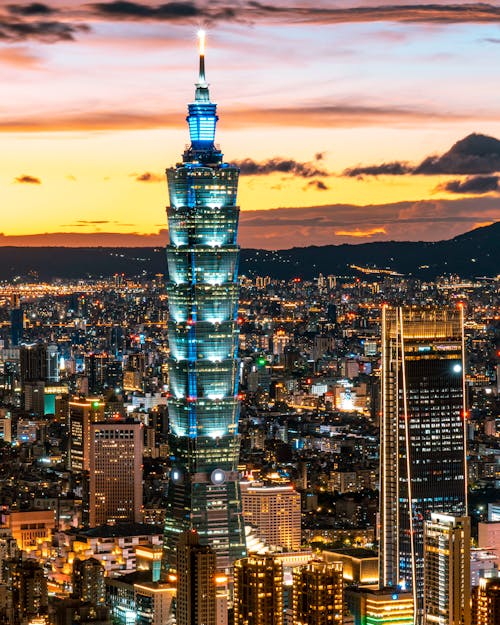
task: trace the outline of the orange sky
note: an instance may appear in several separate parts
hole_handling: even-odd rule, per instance
[[[136,234],[155,235],[166,227],[167,191],[162,172],[178,160],[187,140],[186,105],[193,96],[196,67],[195,28],[210,19],[207,65],[212,97],[219,105],[218,139],[228,161],[249,158],[259,163],[278,157],[319,170],[321,175],[303,176],[300,168],[240,178],[239,201],[242,208],[241,244],[274,247],[389,239],[445,238],[500,218],[498,191],[466,193],[445,191],[447,183],[467,180],[469,174],[344,176],[345,168],[399,161],[417,164],[429,155],[445,153],[456,141],[475,131],[500,138],[499,84],[495,77],[500,59],[499,3],[490,3],[490,9],[451,14],[447,3],[433,3],[434,9],[409,10],[403,1],[397,16],[371,2],[357,4],[371,9],[365,14],[348,11],[355,3],[337,2],[343,13],[331,11],[331,3],[279,2],[280,14],[250,8],[243,2],[231,17],[221,3],[186,3],[183,15],[159,13],[156,4],[137,3],[149,10],[119,15],[113,3],[102,3],[99,9],[77,3],[47,2],[45,15],[31,14],[24,3],[0,10],[0,21],[7,24],[6,36],[0,38],[0,130],[2,137],[0,172],[3,244],[26,241],[11,236],[67,232],[65,243],[78,245],[83,240],[69,233],[91,233],[96,244],[114,243],[137,244]],[[275,210],[265,233],[256,224],[262,211]],[[144,245],[166,239],[166,234],[144,238]],[[100,233],[122,233],[133,237],[109,239]],[[27,239],[37,245],[61,239]],[[149,181],[137,181],[147,171]],[[408,22],[400,21],[406,10]]]

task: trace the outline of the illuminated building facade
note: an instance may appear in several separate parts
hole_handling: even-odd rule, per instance
[[[414,616],[414,606],[412,593],[393,590],[380,590],[367,587],[346,589],[345,598],[349,611],[354,618],[354,625],[415,625]]]
[[[188,530],[180,535],[177,547],[177,597],[176,620],[177,625],[216,625],[216,557],[214,552],[208,545],[200,545],[198,533],[194,530]]]
[[[108,524],[131,522],[139,523],[142,519],[143,487],[142,474],[143,428],[141,423],[130,420],[125,421],[99,422],[90,424],[89,522],[90,527]]]
[[[471,625],[470,598],[470,517],[454,517],[442,514],[432,513],[431,520],[424,522],[424,625]]]
[[[283,625],[284,621],[283,606],[283,565],[279,559],[271,555],[253,555],[237,561],[234,567],[234,625]]]
[[[293,575],[293,625],[343,625],[343,583],[342,562],[333,562],[329,563],[316,561],[312,561],[306,566],[295,569]]]
[[[104,404],[97,399],[76,398],[69,402],[69,442],[68,467],[70,470],[80,472],[89,470],[90,462],[89,456],[90,442],[90,423],[97,421],[102,421],[104,418]]]
[[[254,483],[242,483],[241,490],[242,507],[245,524],[252,526],[261,540],[268,545],[278,546],[290,551],[301,549],[301,496],[291,485],[279,486],[267,486],[258,482]]]
[[[170,398],[168,402],[172,467],[168,488],[165,530],[165,565],[175,567],[175,549],[179,533],[191,528],[198,530],[201,541],[210,545],[216,553],[218,570],[228,569],[236,559],[245,555],[244,531],[242,519],[237,467],[239,451],[238,425],[239,403],[238,395],[237,324],[238,290],[237,274],[239,251],[236,241],[239,212],[236,202],[239,168],[223,163],[223,155],[214,143],[216,122],[216,104],[211,102],[205,77],[203,40],[200,36],[200,70],[194,102],[188,105],[188,121],[191,143],[183,155],[183,162],[167,170],[170,204],[167,210],[170,240],[167,250],[169,277],[167,288],[169,311],[168,331],[170,354],[168,365]]]
[[[500,623],[500,578],[481,578],[478,587],[474,588],[472,602],[472,625],[490,625]]]
[[[465,401],[463,309],[411,308],[384,308],[382,314],[382,400],[380,470],[381,488],[380,586],[412,590],[416,609],[416,625],[422,623],[423,593],[423,525],[433,511],[457,516],[465,516],[467,508],[467,482],[465,436]]]

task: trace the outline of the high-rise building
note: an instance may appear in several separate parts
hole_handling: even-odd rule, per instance
[[[19,345],[23,337],[24,323],[24,312],[20,302],[20,298],[18,294],[14,294],[11,299],[11,309],[10,313],[11,331],[11,344],[14,348]]]
[[[73,565],[72,583],[73,587],[73,597],[79,599],[84,602],[88,602],[96,606],[104,605],[105,601],[105,593],[104,568],[97,558],[89,558],[85,560],[80,560],[79,558],[75,558]]]
[[[423,524],[432,512],[441,512],[455,516],[465,516],[467,509],[467,482],[465,436],[466,405],[465,400],[463,308],[447,309],[405,307],[390,308],[385,306],[382,312],[382,413],[380,427],[381,452],[380,479],[380,586],[412,590],[416,609],[416,625],[422,623],[423,593]]]
[[[167,211],[170,241],[167,250],[169,277],[167,288],[169,311],[168,331],[170,354],[168,365],[170,398],[168,402],[172,466],[168,488],[165,530],[165,559],[167,566],[175,566],[175,549],[180,532],[193,527],[216,552],[218,569],[224,570],[245,554],[244,529],[242,519],[237,467],[239,453],[238,422],[239,411],[237,346],[238,342],[237,308],[238,304],[237,270],[239,251],[236,241],[239,211],[236,202],[239,168],[223,163],[223,155],[214,143],[216,121],[216,104],[211,101],[205,75],[203,36],[200,36],[200,69],[194,102],[188,105],[188,121],[191,143],[183,155],[183,162],[167,170],[170,204]]]
[[[479,586],[473,589],[472,604],[472,625],[495,625],[500,623],[500,577],[487,579],[485,578],[480,579]]]
[[[180,535],[177,545],[177,557],[176,561],[177,577],[177,598],[176,621],[177,625],[216,625],[216,557],[214,551],[207,545],[201,545],[196,530],[188,530]]]
[[[5,575],[7,584],[7,591],[10,595],[9,606],[9,618],[8,623],[28,623],[32,618],[47,615],[48,607],[48,599],[47,580],[42,565],[35,561],[36,560],[11,560],[6,563]]]
[[[357,588],[353,587],[345,589],[345,601],[350,613],[354,618],[354,625],[415,625],[413,595],[409,592],[401,592],[396,589],[378,589],[367,586]]]
[[[431,520],[424,521],[424,617],[423,621],[425,625],[471,625],[470,600],[470,517],[453,517],[445,514],[431,513]]]
[[[90,446],[90,423],[104,420],[104,403],[95,398],[74,398],[69,404],[69,441],[68,468],[73,471],[88,471],[90,466],[89,452]]]
[[[42,343],[34,343],[21,346],[20,351],[20,362],[21,380],[22,386],[27,381],[47,380],[47,367],[48,363],[47,346]]]
[[[234,566],[234,625],[283,625],[284,621],[283,606],[283,565],[279,559],[271,555],[252,555],[237,561]]]
[[[268,545],[278,546],[290,551],[299,549],[301,544],[301,496],[291,485],[277,486],[268,486],[256,482],[254,483],[242,483],[241,488],[242,509],[245,524],[253,526],[257,535]]]
[[[342,562],[329,562],[313,561],[304,567],[297,567],[293,573],[293,625],[343,625],[343,581]]]
[[[89,474],[89,527],[120,522],[134,522],[138,523],[142,521],[143,488],[142,472],[143,428],[141,423],[130,420],[123,421],[99,422],[90,424]]]

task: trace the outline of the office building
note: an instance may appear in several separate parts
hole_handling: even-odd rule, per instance
[[[215,583],[216,571],[216,557],[214,551],[207,545],[201,545],[196,530],[188,530],[180,535],[177,545],[177,557],[176,561],[177,579],[177,598],[176,625],[216,625],[216,587]]]
[[[24,312],[20,302],[20,298],[18,294],[14,294],[11,299],[10,323],[11,325],[11,346],[14,347],[18,346],[22,342],[24,327]]]
[[[241,483],[241,493],[243,517],[246,525],[252,526],[260,539],[268,545],[281,547],[289,551],[298,550],[301,544],[301,500],[300,495],[291,485],[279,486],[267,486],[261,483]]]
[[[424,522],[424,598],[423,605],[424,617],[423,621],[425,625],[471,625],[470,605],[470,517],[454,517],[437,513],[431,513],[431,520]]]
[[[410,308],[391,308],[384,306],[382,313],[382,412],[380,428],[380,483],[380,588],[412,589],[416,608],[416,625],[422,623],[423,593],[423,522],[430,517],[430,512],[441,512],[455,516],[465,516],[467,508],[467,482],[465,436],[465,418],[463,309]]]
[[[48,599],[47,580],[42,565],[34,560],[11,560],[6,563],[5,572],[7,591],[10,596],[9,605],[9,623],[27,623],[33,618],[45,615],[48,610]]]
[[[415,625],[413,595],[408,592],[401,592],[394,589],[377,589],[370,587],[353,588],[345,589],[345,601],[349,611],[354,620],[354,625]]]
[[[217,565],[220,570],[228,569],[234,561],[245,554],[244,533],[238,479],[237,463],[239,454],[238,423],[239,408],[238,385],[238,326],[237,322],[238,290],[237,271],[239,251],[236,241],[239,210],[236,203],[239,168],[223,163],[223,155],[214,143],[217,118],[216,104],[211,102],[205,75],[203,40],[200,36],[200,67],[194,102],[188,105],[188,121],[191,143],[183,155],[183,162],[167,170],[170,204],[167,211],[170,241],[167,250],[169,277],[167,288],[169,311],[168,331],[170,354],[168,364],[170,397],[168,403],[170,429],[169,438],[172,466],[168,488],[165,530],[165,564],[175,567],[175,548],[180,533],[192,527],[198,531],[201,541],[210,544],[217,556]]]
[[[473,589],[472,604],[472,625],[497,625],[500,621],[500,578],[483,579],[479,581],[479,586]]]
[[[284,621],[283,606],[283,565],[279,560],[271,555],[252,555],[237,561],[234,566],[234,625],[283,625]]]
[[[155,582],[149,582],[134,583],[135,620],[134,625],[169,625],[174,623],[172,606],[176,596],[176,586],[169,583]]]
[[[34,381],[41,380],[45,381],[47,378],[47,369],[48,361],[47,346],[42,343],[32,343],[34,344],[22,345],[20,349],[20,361],[21,383],[24,386],[25,381]]]
[[[69,441],[68,468],[73,471],[88,471],[90,466],[89,454],[90,442],[90,423],[104,420],[104,403],[95,398],[75,398],[69,402]]]
[[[100,422],[90,424],[89,476],[89,526],[93,527],[101,525],[128,522],[139,523],[142,519],[143,490],[142,475],[142,459],[143,441],[142,424],[131,420],[124,421]]]
[[[97,559],[92,557],[85,560],[75,559],[73,563],[72,584],[73,589],[72,596],[81,600],[81,601],[90,603],[95,606],[100,606],[105,604],[105,595],[104,568]]]
[[[308,565],[295,569],[293,573],[293,625],[343,625],[343,583],[342,562],[329,562],[311,561]]]

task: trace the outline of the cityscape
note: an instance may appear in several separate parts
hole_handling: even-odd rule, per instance
[[[475,216],[425,242],[413,235],[381,240],[370,223],[367,242],[353,225],[348,245],[307,238],[293,220],[278,219],[279,240],[289,242],[274,248],[275,236],[242,247],[240,232],[247,224],[238,189],[251,166],[249,158],[230,159],[217,141],[225,113],[215,102],[206,32],[202,27],[192,48],[194,93],[188,91],[191,75],[183,77],[188,103],[183,138],[160,183],[166,198],[165,241],[126,245],[121,231],[91,246],[66,231],[69,246],[49,232],[32,248],[8,234],[1,250],[0,307],[0,625],[500,625],[500,209],[485,203],[484,221]],[[473,132],[432,163],[464,155],[472,170],[443,170],[441,174],[469,176],[459,183],[473,189],[500,168],[500,141]],[[180,2],[154,6],[126,1],[81,6],[84,11],[137,14],[140,19],[184,14],[193,4]],[[60,7],[34,3],[7,8],[18,27],[33,35],[34,18],[60,38]],[[303,176],[321,193],[323,158],[320,153]],[[478,12],[493,21],[494,5],[455,5],[454,11]],[[207,23],[224,7],[216,3],[203,13]],[[498,177],[490,176],[487,193],[496,193]],[[425,11],[452,10],[439,2]],[[78,22],[69,35],[86,30]]]

